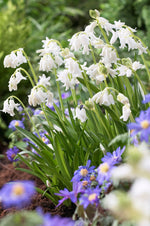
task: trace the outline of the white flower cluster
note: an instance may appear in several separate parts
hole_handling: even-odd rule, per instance
[[[60,46],[56,43],[56,41],[47,37],[46,36],[46,40],[42,40],[43,44],[44,43],[42,47],[44,48],[36,51],[41,54],[39,55],[42,56],[39,64],[40,64],[39,70],[41,71],[45,71],[47,72],[52,71],[53,68],[57,68],[59,66],[63,64],[63,61],[60,55],[61,55],[61,50]]]
[[[10,54],[5,56],[4,61],[4,67],[9,68],[9,67],[14,68],[18,67],[19,66],[24,63],[27,63],[27,59],[26,58],[23,54],[22,51],[24,50],[21,48],[15,51],[12,51]]]
[[[81,77],[82,79],[82,71],[79,66],[78,62],[73,58],[70,57],[70,58],[65,59],[64,61],[65,65],[65,69],[59,72],[58,73],[58,78],[57,80],[62,82],[63,83],[65,88],[66,88],[67,91],[69,88],[74,89],[75,85],[79,83],[79,80],[78,82],[77,77]]]
[[[20,82],[22,80],[26,80],[26,78],[21,74],[20,69],[17,69],[14,74],[12,74],[10,78],[8,88],[9,86],[9,91],[11,91],[15,90],[16,91],[17,90],[17,86]]]
[[[1,110],[5,113],[7,113],[11,115],[12,116],[14,116],[15,115],[14,110],[16,110],[14,109],[19,110],[19,106],[21,106],[19,104],[15,104],[14,99],[13,98],[9,99],[9,98],[5,100],[4,103],[3,110]]]
[[[128,99],[127,97],[120,93],[117,95],[117,100],[123,104],[124,106],[122,108],[122,117],[121,115],[120,119],[123,119],[123,121],[127,121],[131,113],[129,100]]]
[[[117,216],[122,219],[126,219],[133,220],[138,224],[135,225],[141,226],[150,225],[150,168],[150,150],[147,144],[143,143],[136,147],[130,147],[128,151],[128,156],[127,163],[121,165],[117,167],[112,170],[112,178],[114,182],[119,180],[126,181],[133,181],[132,185],[127,193],[118,191],[116,192],[112,192],[105,197],[104,202],[104,206],[109,209]]]

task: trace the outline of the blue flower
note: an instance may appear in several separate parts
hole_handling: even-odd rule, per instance
[[[53,217],[48,213],[44,214],[41,209],[42,208],[38,208],[37,211],[38,214],[42,217],[43,221],[44,222],[40,225],[38,226],[56,226],[56,225],[60,226],[58,225],[63,226],[74,226],[75,222],[73,221],[69,218],[62,218],[59,216],[53,216]]]
[[[113,163],[111,164],[115,164],[113,165],[120,163],[122,160],[121,156],[125,149],[125,147],[122,148],[122,150],[119,146],[115,151],[112,152],[114,153],[107,152],[105,156],[104,154],[104,156],[101,160],[103,161],[101,162],[106,162],[109,161]]]
[[[15,146],[12,148],[8,149],[6,153],[7,157],[11,162],[15,162],[19,160],[18,158],[14,159],[18,153],[19,151],[19,149]]]
[[[22,121],[20,120],[12,120],[9,125],[8,128],[12,129],[14,132],[16,130],[16,126],[18,126],[24,129],[25,127]]]
[[[96,207],[99,203],[99,200],[100,190],[101,192],[100,188],[96,187],[98,188],[90,189],[92,188],[87,189],[83,195],[81,195],[81,197],[79,199],[80,204],[83,205],[84,209],[86,209],[89,204],[96,205]]]
[[[15,182],[10,182],[4,185],[0,191],[0,199],[4,207],[4,208],[15,207],[20,209],[20,208],[24,207],[30,203],[30,200],[33,195],[34,195],[35,191],[35,187],[33,182],[31,181],[17,181]]]
[[[130,130],[132,131],[131,136],[133,137],[137,134],[139,134],[141,142],[142,141],[144,141],[148,142],[149,141],[150,129],[150,108],[149,108],[145,111],[141,111],[139,117],[138,117],[134,120],[137,122],[133,123],[130,123],[127,125]]]
[[[63,199],[59,200],[59,205],[58,203],[57,207],[62,204],[65,200],[69,199],[74,203],[78,202],[77,201],[77,197],[78,193],[80,193],[84,192],[82,188],[82,183],[78,182],[73,182],[73,191],[70,192],[69,190],[65,188],[64,190],[60,190],[60,193],[56,193],[54,194],[60,196],[64,197]]]
[[[101,163],[97,169],[98,174],[97,179],[97,180],[99,184],[100,185],[101,185],[105,184],[105,185],[110,182],[111,173],[111,169],[112,169],[114,165],[111,161],[107,161],[102,163]]]
[[[143,101],[141,102],[144,104],[149,103],[150,101],[150,93],[146,95],[145,96],[145,97]]]
[[[79,166],[79,169],[74,172],[74,175],[71,181],[75,181],[88,180],[90,179],[90,176],[94,171],[95,166],[91,166],[90,168],[91,160],[88,160],[86,166]]]

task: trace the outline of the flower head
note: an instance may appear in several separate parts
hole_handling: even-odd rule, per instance
[[[33,182],[31,181],[17,181],[15,182],[10,182],[4,185],[0,191],[0,196],[2,203],[3,204],[5,208],[12,207],[22,208],[23,207],[30,203],[30,200],[33,195],[34,195],[35,191],[35,187]]]
[[[12,120],[9,125],[8,128],[12,129],[14,132],[16,130],[16,126],[18,126],[24,129],[25,128],[23,122],[20,120]]]
[[[19,69],[15,70],[17,71],[10,77],[8,88],[9,86],[9,91],[16,90],[17,90],[17,86],[20,82],[22,80],[26,80],[26,79],[21,73]]]
[[[113,165],[120,163],[122,160],[121,156],[125,149],[125,147],[122,148],[122,150],[119,146],[115,151],[112,152],[114,153],[107,152],[105,156],[101,159],[103,163],[104,162],[105,162],[109,161],[112,162]]]
[[[19,66],[24,63],[27,63],[27,59],[26,59],[24,55],[23,57],[23,51],[22,53],[23,49],[21,48],[16,51],[12,51],[9,55],[5,56],[4,61],[4,67],[9,68],[9,67],[14,68],[18,67]]]
[[[96,205],[96,207],[99,203],[100,188],[96,187],[98,188],[91,189],[91,188],[86,189],[86,190],[82,196],[81,194],[81,198],[80,196],[79,200],[81,206],[82,204],[85,210],[89,204]]]
[[[150,108],[149,108],[145,111],[141,111],[139,117],[138,117],[135,119],[135,123],[129,123],[128,125],[128,129],[133,130],[132,134],[130,135],[134,137],[137,134],[139,134],[140,138],[141,141],[145,141],[147,142],[149,141],[150,131]]]
[[[78,118],[82,123],[86,121],[87,119],[86,112],[84,108],[80,109],[79,105],[75,110],[75,114],[74,118]]]
[[[150,93],[146,95],[145,94],[144,101],[143,99],[142,103],[145,104],[150,102]]]
[[[6,153],[7,157],[11,162],[15,162],[18,161],[18,158],[14,159],[18,153],[19,151],[19,149],[15,146],[12,148],[8,149]]]
[[[15,104],[14,99],[13,98],[9,99],[9,98],[5,100],[4,103],[3,110],[1,110],[5,113],[7,113],[11,115],[12,116],[14,116],[15,115],[14,110],[14,109],[19,110],[19,104]]]

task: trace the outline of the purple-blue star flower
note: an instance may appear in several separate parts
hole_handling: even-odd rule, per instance
[[[97,187],[97,188],[92,189],[90,188],[86,190],[85,190],[84,194],[80,196],[79,201],[82,206],[83,204],[84,209],[86,209],[89,204],[95,205],[98,206],[99,202],[99,200],[100,190],[101,192],[100,188]]]
[[[41,209],[42,208],[38,208],[37,211],[38,214],[42,217],[43,221],[44,222],[40,225],[38,226],[55,226],[57,225],[60,226],[58,225],[63,226],[74,226],[75,222],[69,218],[62,218],[59,216],[52,216],[48,213],[44,214]]]
[[[113,163],[111,164],[117,164],[121,162],[122,161],[122,157],[121,156],[125,149],[125,147],[122,148],[122,150],[119,146],[115,151],[112,152],[114,153],[107,152],[105,156],[104,154],[104,156],[101,160],[103,161],[101,162],[106,162],[109,161]]]
[[[77,169],[74,173],[74,175],[71,181],[75,181],[88,180],[90,179],[90,176],[94,171],[95,166],[91,166],[90,168],[91,160],[88,160],[86,166],[79,166],[78,171]]]
[[[141,141],[145,141],[147,142],[149,141],[150,131],[150,108],[149,108],[145,111],[141,111],[139,117],[138,117],[134,120],[137,122],[133,123],[130,123],[127,125],[130,130],[132,131],[131,136],[133,137],[137,134],[139,134],[140,138]]]
[[[78,182],[73,182],[73,191],[70,192],[69,190],[65,188],[64,190],[60,190],[60,193],[56,193],[54,194],[60,196],[64,197],[63,199],[59,200],[59,205],[58,203],[57,207],[62,204],[65,200],[70,199],[73,203],[77,203],[77,197],[78,193],[81,193],[85,191],[82,189],[82,183]]]
[[[15,162],[19,160],[18,158],[14,159],[18,153],[19,151],[19,150],[15,145],[14,147],[7,150],[6,153],[7,157],[11,162]]]
[[[61,95],[62,97],[62,99],[64,99],[68,98],[71,94],[71,92],[66,92]]]
[[[31,181],[17,181],[15,182],[10,182],[4,185],[0,191],[0,199],[4,207],[4,208],[15,207],[20,209],[20,208],[24,207],[30,203],[31,198],[35,193],[35,186],[33,182]]]
[[[143,101],[141,102],[144,104],[149,103],[150,101],[150,93],[146,95],[145,96],[145,97]]]
[[[14,132],[16,130],[16,126],[18,126],[24,129],[25,127],[22,121],[20,120],[12,120],[9,125],[8,128],[12,129]]]
[[[99,185],[103,185],[104,183],[107,184],[105,183],[110,182],[111,173],[111,169],[112,169],[114,165],[110,160],[102,163],[101,163],[97,169],[98,177],[97,175],[97,180],[99,184]]]

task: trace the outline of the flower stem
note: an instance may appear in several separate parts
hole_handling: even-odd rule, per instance
[[[31,77],[29,73],[23,68],[18,68],[25,73],[28,77],[32,85],[33,88],[35,86],[34,82]]]

